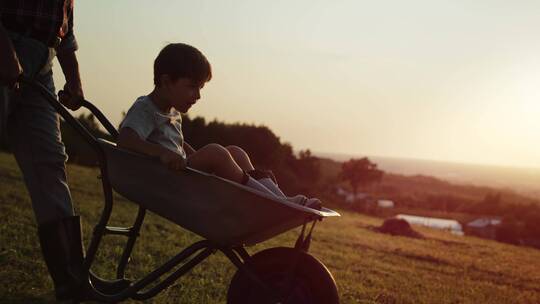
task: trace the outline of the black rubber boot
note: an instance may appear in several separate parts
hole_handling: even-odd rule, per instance
[[[80,216],[73,216],[59,220],[39,225],[38,232],[42,253],[50,274],[53,281],[57,300],[66,300],[77,299],[81,297],[81,288],[83,280],[83,246],[81,234]]]

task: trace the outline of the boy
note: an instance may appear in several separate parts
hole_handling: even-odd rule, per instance
[[[161,162],[173,170],[181,170],[188,166],[195,169],[215,174],[221,177],[240,183],[269,195],[314,208],[320,208],[321,202],[317,199],[309,199],[302,195],[291,197],[286,197],[276,184],[271,173],[255,170],[246,152],[237,146],[224,147],[218,144],[209,144],[196,151],[189,144],[184,141],[181,126],[181,113],[187,113],[191,106],[195,104],[200,97],[200,91],[211,78],[211,66],[203,54],[194,47],[180,43],[168,44],[159,54],[154,63],[154,79],[155,89],[147,96],[139,97],[130,109],[120,127],[118,142],[120,147],[160,158]]]

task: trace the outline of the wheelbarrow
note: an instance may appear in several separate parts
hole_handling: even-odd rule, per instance
[[[295,204],[257,191],[237,183],[189,167],[181,171],[173,171],[166,168],[157,159],[122,149],[114,144],[119,133],[102,112],[91,103],[85,100],[81,104],[94,115],[109,134],[112,141],[94,137],[41,83],[21,79],[22,83],[43,95],[61,116],[92,148],[97,156],[104,197],[104,205],[98,222],[95,227],[85,255],[79,301],[89,300],[107,303],[116,303],[127,299],[144,300],[154,297],[211,255],[219,251],[225,255],[237,269],[228,288],[227,303],[315,303],[328,304],[339,303],[337,287],[333,276],[323,263],[308,253],[312,235],[316,222],[328,217],[340,216],[337,212],[323,207],[318,210]],[[147,210],[200,236],[204,239],[189,246],[143,277],[132,280],[125,279],[125,271],[145,217]],[[90,271],[102,239],[105,235],[119,235],[127,238],[122,255],[117,264],[116,280],[107,280],[99,277]],[[113,190],[138,206],[137,216],[131,227],[113,227],[108,225],[113,206]],[[260,243],[297,227],[302,227],[294,246],[265,249],[250,256],[245,247]]]

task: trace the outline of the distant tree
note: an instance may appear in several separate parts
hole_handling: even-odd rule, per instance
[[[378,169],[376,164],[370,161],[367,157],[364,157],[359,159],[351,159],[347,161],[342,164],[342,170],[340,175],[341,179],[349,182],[352,188],[354,195],[356,196],[359,186],[381,181],[384,172]]]
[[[320,170],[320,159],[312,155],[311,151],[308,149],[306,150],[301,150],[298,154],[298,158],[292,158],[288,163],[289,167],[294,173],[297,178],[296,182],[302,185],[302,191],[311,191],[316,185],[321,175]]]
[[[503,210],[505,206],[502,202],[501,193],[487,193],[481,201],[476,202],[469,204],[465,204],[461,211],[472,214],[491,215],[501,215],[505,214]],[[512,209],[511,211],[514,213],[518,211],[518,209]]]
[[[512,217],[504,217],[502,223],[502,224],[497,227],[496,234],[496,239],[501,242],[504,242],[519,245],[521,242],[524,232],[524,223],[520,220],[516,218]]]
[[[230,145],[236,145],[242,147],[250,156],[253,163],[261,168],[274,168],[287,159],[294,156],[292,150],[282,149],[283,145],[278,137],[267,127],[236,123],[229,124],[215,120],[207,123],[204,118],[199,117],[191,118],[186,114],[181,122],[185,140],[196,149],[198,149],[209,143],[217,143],[225,146]]]

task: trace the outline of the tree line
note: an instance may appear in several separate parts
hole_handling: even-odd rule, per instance
[[[186,115],[182,122],[185,140],[197,149],[209,143],[218,143],[222,145],[239,145],[250,155],[255,166],[262,169],[269,169],[274,172],[282,189],[289,194],[303,193],[315,196],[321,195],[325,191],[329,192],[339,181],[348,182],[355,195],[361,187],[373,195],[393,200],[399,208],[440,212],[454,212],[481,216],[488,215],[501,217],[504,223],[499,229],[497,237],[500,241],[518,244],[534,242],[540,235],[540,206],[531,203],[523,204],[503,200],[500,193],[489,193],[481,200],[456,193],[437,193],[429,192],[429,185],[424,185],[420,192],[410,189],[406,186],[389,185],[384,181],[385,173],[367,158],[352,159],[341,164],[339,176],[329,180],[321,180],[320,159],[314,156],[309,149],[294,153],[292,145],[283,141],[267,127],[240,123],[229,124],[215,120],[207,121],[201,117],[192,118]],[[69,162],[87,166],[96,166],[97,162],[94,152],[76,131],[63,121],[61,121],[62,136],[69,158]],[[76,119],[96,137],[111,139],[102,129],[93,114],[80,114]],[[0,149],[10,149],[5,142],[0,142]],[[407,182],[415,183],[412,176]],[[434,178],[424,177],[434,183]]]
[[[203,117],[192,118],[185,114],[182,119],[182,126],[185,140],[196,149],[200,148],[209,143],[217,143],[225,146],[230,145],[236,145],[242,147],[250,156],[255,167],[273,171],[280,185],[285,192],[290,194],[303,193],[314,195],[318,190],[318,183],[320,176],[319,159],[313,155],[309,149],[294,153],[292,144],[282,142],[268,127],[237,123],[229,124],[215,120],[207,122]],[[76,131],[65,122],[61,121],[62,138],[66,146],[66,151],[69,156],[69,162],[87,166],[96,166],[97,162],[94,152]],[[102,130],[99,123],[92,114],[79,114],[76,119],[96,137],[110,139],[109,135]]]

